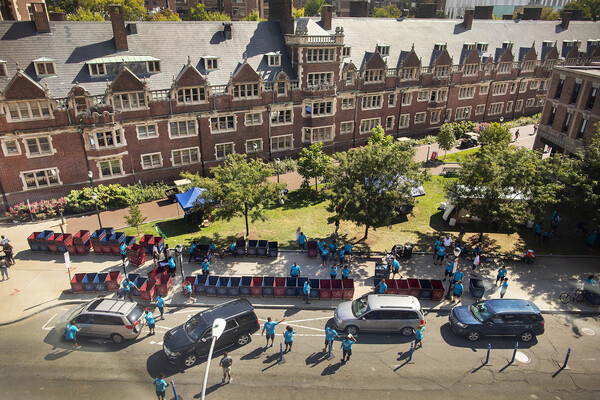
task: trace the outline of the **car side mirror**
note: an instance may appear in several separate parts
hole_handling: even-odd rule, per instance
[[[365,317],[361,317],[360,319],[364,321],[365,319]]]

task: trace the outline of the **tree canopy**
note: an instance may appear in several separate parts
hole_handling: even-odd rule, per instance
[[[257,10],[252,10],[248,16],[243,19],[245,21],[263,21],[266,20],[262,18],[261,19]]]
[[[444,123],[440,128],[440,130],[436,138],[436,142],[438,143],[439,147],[445,151],[445,153],[453,148],[456,141],[452,124]]]
[[[66,16],[68,21],[104,21],[103,17],[100,13],[91,11],[87,9],[82,8],[78,8],[74,13],[68,14]]]
[[[247,236],[249,235],[249,221],[266,220],[265,209],[279,201],[280,192],[286,184],[271,183],[266,179],[274,173],[272,166],[256,159],[248,159],[246,154],[228,154],[224,163],[211,169],[212,178],[203,178],[196,174],[182,173],[182,177],[192,180],[193,184],[208,189],[202,196],[208,201],[216,205],[211,213],[215,218],[230,221],[233,217],[244,216]]]
[[[332,159],[324,153],[322,149],[323,145],[320,141],[311,145],[310,147],[302,149],[299,156],[297,169],[299,174],[303,177],[305,182],[308,183],[309,179],[314,178],[315,180],[315,190],[318,190],[318,178],[323,176],[332,163]]]
[[[507,146],[511,142],[512,136],[508,128],[499,123],[494,122],[489,126],[482,131],[480,129],[479,136],[479,141],[482,146],[495,145],[502,145]]]
[[[316,16],[320,15],[322,7],[322,6],[325,2],[325,0],[308,0],[304,8],[304,14],[307,16]]]
[[[335,213],[336,217],[341,220],[351,221],[358,225],[366,227],[363,240],[367,238],[369,229],[388,226],[396,222],[401,206],[415,203],[410,188],[420,185],[426,177],[425,172],[421,172],[418,163],[413,161],[414,149],[393,141],[391,144],[378,143],[340,153],[335,153],[334,158],[338,161],[338,165],[330,168],[327,172],[325,181],[327,185],[326,196],[329,200],[328,211]]]
[[[561,17],[565,11],[580,9],[578,10],[582,10],[582,17],[586,18],[595,16],[600,15],[600,0],[575,0],[577,1],[572,1],[566,4],[560,12]]]
[[[147,11],[144,5],[144,0],[123,0],[119,2],[123,7],[123,15],[126,20],[132,21],[145,20],[147,17]],[[78,0],[78,7],[101,14],[105,19],[109,20],[109,6],[116,3],[112,0]]]
[[[180,18],[178,13],[176,13],[169,9],[163,9],[155,13],[150,13],[148,16],[148,20],[151,21],[181,21],[181,18]]]
[[[369,145],[379,144],[386,145],[391,145],[393,141],[393,137],[390,135],[386,135],[381,125],[378,125],[374,128],[371,129],[372,133],[368,140]]]
[[[391,4],[387,6],[380,8],[373,8],[370,16],[377,18],[398,18],[402,17],[402,12],[395,4]]]
[[[303,8],[297,8],[293,7],[292,12],[293,19],[294,18],[304,17],[305,13],[305,9]]]
[[[230,21],[231,17],[227,14],[223,12],[206,12],[204,4],[198,2],[194,6],[190,8],[188,20],[205,21]]]

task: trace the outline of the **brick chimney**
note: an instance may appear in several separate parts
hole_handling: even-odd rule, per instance
[[[323,4],[322,6],[321,17],[321,23],[324,30],[331,30],[332,22],[332,5],[327,4]]]
[[[112,25],[114,40],[117,51],[127,51],[128,49],[127,37],[125,25],[124,20],[123,9],[123,5],[116,5],[114,4],[109,6],[110,17]]]
[[[466,30],[470,30],[472,27],[472,25],[474,17],[474,10],[472,9],[466,9],[464,12],[464,19],[463,23],[462,23]]]
[[[45,3],[31,3],[31,8],[33,16],[33,19],[37,33],[49,33],[51,32],[50,28],[49,19],[47,12]]]
[[[572,13],[570,12],[564,11],[563,14],[561,25],[563,29],[567,30],[569,26],[570,21],[572,17]]]

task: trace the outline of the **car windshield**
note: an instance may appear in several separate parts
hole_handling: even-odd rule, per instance
[[[492,317],[493,313],[489,311],[485,304],[485,302],[479,302],[470,306],[470,310],[472,314],[475,318],[481,322],[482,322]]]
[[[368,311],[368,300],[367,296],[364,296],[352,302],[352,310],[353,314],[356,318],[360,318],[364,313]]]
[[[194,341],[198,341],[206,329],[207,325],[208,325],[204,319],[201,314],[198,314],[188,320],[184,325],[184,330],[189,337]]]

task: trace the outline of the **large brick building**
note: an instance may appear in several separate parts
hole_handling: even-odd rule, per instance
[[[598,131],[598,123],[600,119],[600,63],[596,66],[574,66],[556,67],[553,72],[534,147],[539,149],[549,146],[553,152],[570,154],[582,150],[585,143],[591,140]]]
[[[302,147],[321,141],[328,153],[364,144],[374,126],[381,124],[389,135],[417,136],[436,131],[444,121],[465,120],[486,121],[540,113],[552,68],[558,63],[587,64],[600,57],[598,42],[598,22],[474,21],[470,12],[464,20],[387,20],[356,18],[331,18],[331,8],[325,7],[322,20],[306,18],[292,20],[289,0],[270,0],[271,22],[124,22],[121,7],[112,7],[111,22],[49,22],[45,12],[34,11],[34,22],[0,22],[0,189],[4,207],[27,199],[33,201],[67,194],[70,190],[88,185],[87,171],[92,171],[97,183],[127,183],[174,179],[185,169],[205,174],[233,151],[271,159],[297,155]]]

